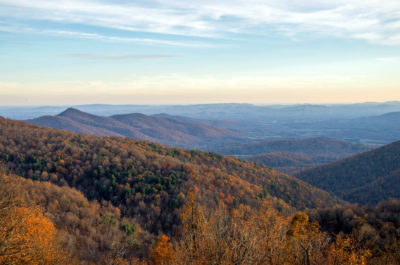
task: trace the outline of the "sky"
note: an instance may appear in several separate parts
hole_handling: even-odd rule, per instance
[[[400,0],[204,0],[200,1],[186,0],[97,0],[0,0],[0,105],[61,105],[102,103],[115,104],[181,104],[230,102],[267,103],[343,103],[374,101],[378,102],[400,100]]]

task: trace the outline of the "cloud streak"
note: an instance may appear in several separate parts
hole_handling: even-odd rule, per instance
[[[42,34],[48,34],[57,36],[68,37],[73,37],[85,39],[90,39],[106,41],[117,42],[132,43],[136,43],[152,45],[162,45],[184,47],[200,48],[205,47],[217,47],[214,45],[202,42],[175,41],[166,40],[162,39],[146,38],[134,38],[126,37],[110,36],[101,34],[85,32],[70,31],[60,30],[46,30],[42,31],[35,31]]]
[[[85,59],[92,60],[111,60],[109,61],[116,60],[118,61],[123,60],[158,60],[170,58],[179,57],[178,55],[156,54],[127,54],[123,55],[109,54],[99,54],[81,53],[78,53],[74,54],[58,54],[58,56],[66,57],[71,58]]]
[[[396,0],[328,0],[322,1],[310,0],[306,1],[296,0],[203,0],[200,6],[197,1],[159,0],[151,0],[142,2],[128,1],[121,2],[84,0],[62,0],[58,1],[40,0],[33,1],[21,0],[0,0],[0,15],[4,17],[14,17],[89,25],[135,32],[145,32],[203,37],[226,37],[232,34],[242,33],[267,34],[265,28],[270,28],[285,35],[296,36],[308,32],[337,37],[364,40],[369,42],[387,45],[400,45],[400,2]]]
[[[95,33],[64,30],[44,30],[26,26],[27,27],[23,27],[19,25],[14,25],[0,24],[0,31],[6,32],[36,34],[55,36],[61,37],[72,38],[87,39],[104,41],[126,43],[134,43],[150,45],[173,46],[181,47],[198,48],[214,48],[219,46],[211,44],[205,42],[185,41],[174,41],[162,39],[150,38],[139,38],[125,37],[113,36]]]

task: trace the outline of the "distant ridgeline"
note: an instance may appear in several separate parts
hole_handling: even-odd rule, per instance
[[[102,136],[124,136],[131,137],[135,139],[146,140],[163,144],[185,147],[207,146],[216,142],[220,142],[235,139],[240,137],[239,133],[227,129],[216,127],[211,125],[191,122],[189,118],[181,119],[177,117],[166,115],[162,115],[150,116],[138,113],[116,115],[108,117],[94,115],[72,108],[70,108],[55,116],[43,116],[35,119],[27,120],[27,122],[32,124],[81,133],[92,134]]]

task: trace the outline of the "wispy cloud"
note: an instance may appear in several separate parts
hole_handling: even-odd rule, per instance
[[[0,31],[7,32],[28,33],[35,34],[39,34],[63,37],[71,38],[90,39],[96,40],[116,42],[131,43],[136,43],[150,45],[176,46],[179,47],[206,48],[210,48],[217,47],[217,45],[211,44],[205,42],[197,41],[175,41],[162,39],[150,38],[139,38],[125,37],[113,36],[89,32],[84,32],[64,30],[57,30],[39,29],[27,26],[15,25],[4,24],[0,24]]]
[[[190,47],[215,47],[215,45],[202,42],[180,41],[173,41],[161,39],[147,38],[134,38],[126,37],[112,36],[94,33],[82,32],[73,31],[57,30],[45,30],[41,31],[36,31],[43,34],[48,34],[66,37],[73,37],[87,39],[94,39],[98,40],[118,42],[135,43],[139,43],[153,45],[165,45],[169,46]]]
[[[304,0],[205,0],[201,2],[189,0],[185,1],[173,0],[127,1],[122,2],[85,0],[62,0],[58,1],[42,0],[29,1],[23,0],[0,0],[0,15],[6,17],[10,16],[26,19],[34,19],[83,24],[118,29],[128,31],[135,31],[192,36],[209,37],[224,36],[241,32],[259,34],[263,34],[263,28],[271,28],[283,34],[296,35],[307,32],[346,38],[360,39],[371,42],[388,45],[400,45],[400,1],[396,0]]]
[[[58,54],[58,56],[73,58],[83,59],[96,60],[157,60],[169,58],[179,57],[179,55],[156,54],[127,54],[123,55],[111,54],[100,54],[80,53],[77,53],[73,54]]]

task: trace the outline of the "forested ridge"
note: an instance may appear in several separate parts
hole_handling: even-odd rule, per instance
[[[301,179],[315,186],[330,192],[347,201],[357,203],[364,204],[368,203],[372,204],[376,204],[382,200],[387,200],[391,198],[400,198],[400,140],[388,145],[326,165],[319,166],[299,172],[296,176]]]
[[[24,177],[55,183],[59,185],[75,187],[82,191],[89,199],[108,200],[120,207],[123,213],[134,216],[145,209],[152,209],[157,217],[148,215],[150,213],[140,213],[140,218],[154,231],[168,229],[175,222],[173,216],[161,216],[167,212],[171,214],[182,205],[181,193],[185,193],[188,187],[198,186],[205,203],[214,203],[221,199],[231,204],[252,204],[265,197],[276,197],[290,205],[300,209],[333,205],[337,202],[334,197],[294,178],[256,163],[243,161],[232,157],[224,157],[214,153],[165,147],[157,144],[120,137],[102,137],[72,133],[53,129],[39,127],[5,119],[1,119],[0,146],[1,159],[11,171]],[[164,220],[157,224],[151,223],[156,219]],[[169,210],[161,212],[160,207]]]
[[[197,264],[392,264],[399,261],[390,247],[384,248],[379,252],[365,244],[354,235],[351,230],[342,229],[331,234],[324,232],[326,225],[308,208],[333,207],[343,202],[328,194],[294,178],[257,163],[200,151],[166,147],[157,144],[120,137],[103,137],[79,134],[36,126],[0,118],[0,159],[3,165],[1,169],[0,204],[0,264],[9,264],[11,255],[15,264]],[[34,235],[28,228],[25,223],[36,227]],[[36,242],[45,242],[41,247],[35,246]],[[391,241],[392,247],[396,247],[395,241]],[[30,259],[33,254],[38,259]]]

